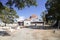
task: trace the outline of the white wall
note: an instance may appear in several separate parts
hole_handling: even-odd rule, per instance
[[[31,22],[29,21],[24,21],[24,26],[30,26],[31,24]]]

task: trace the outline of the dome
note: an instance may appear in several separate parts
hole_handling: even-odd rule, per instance
[[[33,14],[30,16],[30,19],[34,18],[37,19],[39,17],[37,15]]]

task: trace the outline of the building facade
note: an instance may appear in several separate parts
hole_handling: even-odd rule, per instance
[[[19,21],[18,24],[21,26],[43,26],[44,24],[44,22],[42,20],[41,22],[39,18],[38,20],[38,15],[37,17],[34,13],[33,15],[23,21]]]

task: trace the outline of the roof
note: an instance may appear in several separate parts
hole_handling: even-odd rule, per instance
[[[39,17],[35,14],[32,14],[30,17],[30,19],[34,18],[38,18]]]

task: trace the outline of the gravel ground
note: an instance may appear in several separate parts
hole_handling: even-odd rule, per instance
[[[46,30],[40,29],[42,30],[38,29],[31,29],[27,28],[23,28],[18,31],[14,32],[13,33],[11,36],[0,36],[0,40],[60,40],[60,30],[56,30],[54,34],[54,31],[52,30]]]

